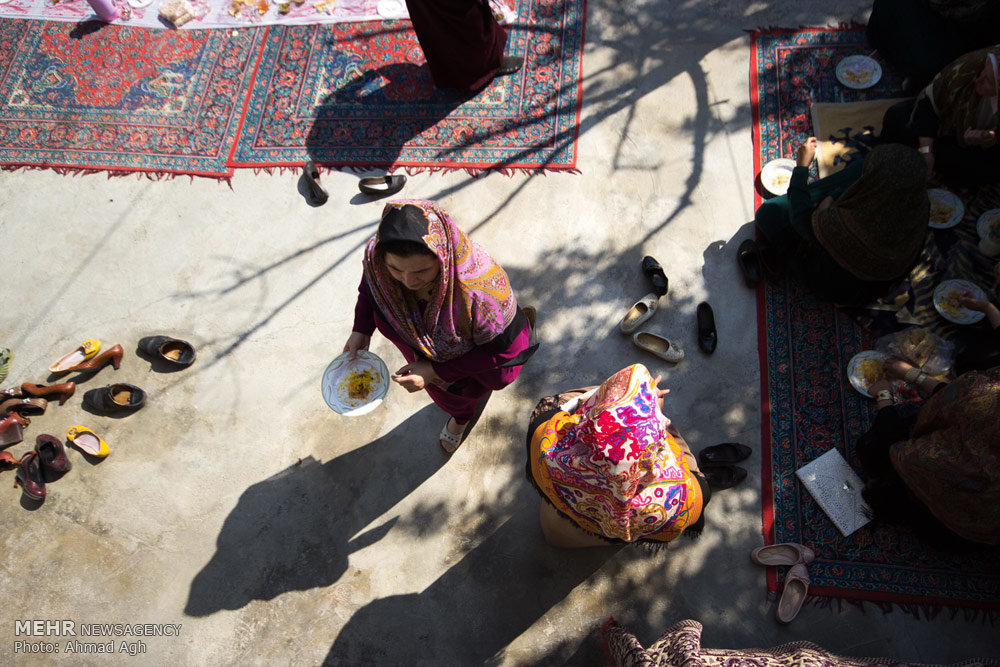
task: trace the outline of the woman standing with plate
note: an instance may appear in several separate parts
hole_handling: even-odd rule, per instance
[[[440,445],[449,453],[458,448],[468,422],[473,418],[478,403],[491,391],[500,390],[515,380],[522,366],[538,346],[532,341],[533,327],[524,311],[519,309],[506,274],[479,245],[470,239],[434,201],[400,200],[386,204],[377,233],[366,247],[353,331],[343,349],[353,358],[359,349],[367,349],[375,328],[395,344],[408,363],[391,376],[393,381],[412,392],[423,390],[451,417],[440,433]]]

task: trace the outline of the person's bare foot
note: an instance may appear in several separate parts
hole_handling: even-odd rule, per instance
[[[883,364],[883,368],[886,375],[898,379],[905,379],[908,372],[915,369],[913,365],[901,359],[895,358],[887,360]]]

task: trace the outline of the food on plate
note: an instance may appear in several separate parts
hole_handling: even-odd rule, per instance
[[[939,224],[947,222],[951,217],[954,212],[954,206],[947,202],[932,197],[931,203],[930,218],[930,222]]]
[[[774,175],[771,179],[771,183],[772,187],[777,188],[781,188],[787,186],[790,179],[790,174],[782,172]]]
[[[857,370],[858,375],[863,385],[867,388],[879,380],[883,379],[884,375],[883,365],[881,361],[871,358],[862,360],[858,363]]]
[[[862,85],[867,84],[871,79],[874,72],[870,69],[861,69],[859,65],[853,65],[853,66],[846,68],[843,73],[844,77],[850,82],[857,85]]]
[[[920,328],[916,328],[903,333],[899,338],[888,345],[889,352],[896,356],[907,360],[917,367],[922,367],[937,354],[937,345],[933,335],[927,330]]]
[[[349,398],[357,400],[367,398],[371,392],[373,386],[378,380],[377,375],[373,373],[371,369],[366,369],[363,371],[353,371],[344,378],[343,382],[348,394]]]
[[[952,289],[944,293],[939,300],[939,307],[952,318],[961,319],[966,317],[966,310],[959,304],[958,297],[962,294],[962,290]]]

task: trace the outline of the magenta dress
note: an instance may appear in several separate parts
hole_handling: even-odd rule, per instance
[[[460,356],[445,362],[430,362],[438,376],[453,385],[447,389],[428,384],[425,390],[433,401],[460,424],[468,422],[474,415],[478,402],[490,392],[502,389],[514,381],[520,373],[522,366],[504,367],[508,362],[515,359],[530,346],[530,325],[526,324],[508,348],[498,353],[479,346]],[[362,277],[355,312],[353,331],[371,336],[376,329],[399,349],[408,363],[418,360],[416,353],[387,322],[377,315],[368,296],[369,290],[366,280]]]

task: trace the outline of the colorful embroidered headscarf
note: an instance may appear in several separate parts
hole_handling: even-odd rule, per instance
[[[1000,367],[984,372],[965,373],[936,393],[921,408],[909,439],[892,445],[890,455],[893,466],[909,488],[945,526],[965,539],[992,545],[1000,544]]]
[[[367,244],[364,261],[364,275],[380,313],[392,327],[412,348],[432,361],[448,361],[492,340],[511,324],[517,311],[517,304],[506,274],[482,248],[453,223],[441,207],[434,202],[421,200],[398,200],[386,204],[378,232]],[[437,284],[424,308],[420,307],[415,296],[391,276],[386,266],[377,258],[376,247],[381,238],[415,241],[429,248],[441,263]],[[421,212],[423,221],[412,209],[403,207],[414,207]]]
[[[1000,55],[1000,44],[966,54],[957,59],[938,74],[924,92],[925,96],[930,90],[930,98],[934,108],[940,119],[940,134],[954,136],[960,145],[965,145],[964,134],[966,129],[975,128],[983,98],[976,92],[974,82],[987,64],[993,64]],[[996,92],[989,102],[996,111]],[[1000,120],[992,128],[979,128],[1000,130]]]
[[[924,244],[929,218],[930,203],[927,194],[925,161],[914,148],[896,144],[886,144],[874,148],[865,159],[860,177],[830,206],[813,214],[811,224],[816,238],[835,261],[857,278],[869,281],[891,280],[899,277],[913,264]]]
[[[673,540],[700,517],[702,506],[701,486],[691,473],[675,440],[665,429],[670,423],[657,406],[655,382],[643,365],[636,364],[618,372],[578,405],[572,414],[561,411],[535,430],[530,449],[531,473],[536,485],[557,510],[588,532],[630,542],[641,539],[666,542]]]

